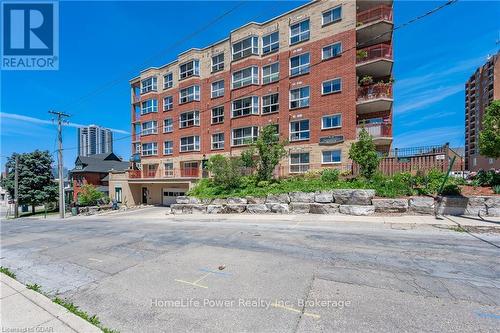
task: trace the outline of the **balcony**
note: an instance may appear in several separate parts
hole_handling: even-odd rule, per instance
[[[362,11],[357,14],[357,24],[356,33],[358,45],[364,46],[376,43],[382,43],[390,41],[392,37],[391,31],[393,27],[393,10],[391,5],[380,5],[375,7]]]
[[[139,97],[141,96],[136,95],[134,97],[133,95],[132,101],[133,99],[133,104],[138,103],[139,103],[141,98]]]
[[[393,64],[392,45],[380,43],[363,49],[358,49],[356,63],[357,75],[361,77],[367,75],[374,77],[382,77],[391,76]]]
[[[376,123],[372,124],[357,125],[357,134],[358,136],[363,127],[372,137],[375,144],[378,145],[390,145],[392,141],[392,133],[391,129],[393,124],[387,123]]]
[[[160,180],[165,179],[200,178],[201,172],[201,168],[194,168],[188,167],[172,169],[171,168],[157,167],[153,169],[148,169],[148,165],[144,165],[144,170],[128,170],[128,178],[132,180],[145,180],[143,179],[151,180],[149,179]]]
[[[357,114],[363,114],[382,111],[386,111],[391,109],[393,101],[392,87],[392,83],[377,83],[372,85],[362,86],[358,86],[357,97]]]

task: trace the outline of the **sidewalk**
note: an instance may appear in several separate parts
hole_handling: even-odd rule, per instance
[[[84,332],[86,333],[101,332],[100,329],[81,318],[71,313],[63,307],[53,302],[48,298],[41,294],[32,290],[27,289],[24,285],[4,274],[0,273],[0,292],[1,332],[51,332],[55,333],[64,332]]]

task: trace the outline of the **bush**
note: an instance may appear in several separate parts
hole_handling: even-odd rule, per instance
[[[500,194],[500,185],[496,185],[492,187],[493,192],[496,194]]]
[[[495,170],[489,170],[487,171],[483,170],[479,170],[473,180],[474,180],[474,184],[477,186],[492,186],[500,185],[500,172],[496,172]]]
[[[447,183],[443,188],[441,195],[458,195],[461,193],[460,189],[457,184],[451,183]]]
[[[339,179],[339,175],[340,173],[338,169],[324,169],[321,173],[321,180],[325,182],[337,182]]]
[[[79,194],[78,198],[78,202],[80,206],[90,206],[97,205],[100,200],[104,197],[103,193],[97,190],[95,186],[90,184],[87,184],[83,185],[82,190]]]
[[[349,158],[350,158],[359,165],[361,175],[368,179],[372,178],[375,174],[378,168],[379,163],[380,159],[377,153],[375,145],[370,134],[363,128],[359,135],[358,141],[352,144],[349,151]]]
[[[243,164],[241,158],[236,157],[230,158],[229,158],[219,154],[210,157],[208,161],[207,168],[212,174],[214,184],[221,187],[225,188],[238,187],[242,176],[242,166]]]

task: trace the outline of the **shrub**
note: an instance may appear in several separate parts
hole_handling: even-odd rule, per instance
[[[451,183],[447,183],[443,188],[443,189],[440,194],[443,195],[458,195],[461,193],[460,189],[457,184]]]
[[[97,190],[95,186],[90,184],[86,184],[82,186],[82,191],[79,193],[78,200],[79,205],[84,206],[88,206],[97,205],[100,200],[104,197],[103,193]]]
[[[207,168],[212,174],[214,184],[221,187],[226,188],[236,187],[239,186],[239,183],[242,176],[242,166],[243,164],[241,158],[236,157],[232,158],[229,158],[219,154],[211,156],[207,164]]]
[[[496,185],[492,187],[493,192],[496,194],[500,194],[500,185]]]
[[[321,173],[321,180],[325,182],[337,182],[339,179],[339,175],[340,173],[338,169],[323,169]]]
[[[352,144],[349,151],[349,158],[350,158],[359,165],[360,169],[361,175],[368,179],[372,178],[377,170],[379,163],[379,158],[376,151],[375,145],[370,134],[363,128],[359,135],[358,141]]]
[[[489,170],[487,171],[483,170],[479,170],[474,178],[474,183],[478,186],[491,186],[500,185],[500,172],[496,172],[495,170]]]

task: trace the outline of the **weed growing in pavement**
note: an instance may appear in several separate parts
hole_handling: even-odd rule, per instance
[[[14,279],[16,278],[16,277],[15,273],[14,273],[7,268],[2,266],[0,266],[0,272]]]
[[[35,283],[36,284],[26,284],[26,286],[27,288],[37,292],[42,293],[41,290],[41,286]]]

